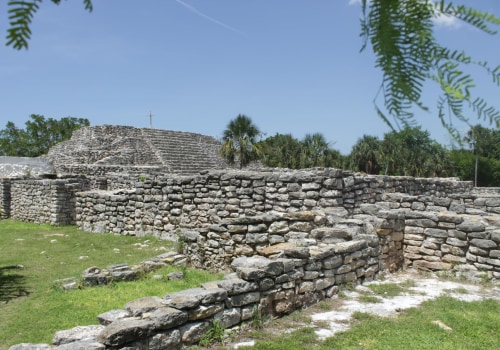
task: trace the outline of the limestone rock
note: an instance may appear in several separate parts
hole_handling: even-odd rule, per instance
[[[98,335],[105,327],[101,325],[95,325],[91,326],[78,326],[71,329],[65,330],[57,331],[52,341],[54,345],[58,345],[70,343],[77,341],[86,340],[90,339],[95,340]]]

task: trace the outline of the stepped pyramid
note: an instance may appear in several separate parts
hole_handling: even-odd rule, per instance
[[[57,169],[62,169],[66,166],[87,164],[92,165],[152,166],[163,168],[165,172],[177,173],[182,175],[195,174],[207,169],[221,169],[225,167],[225,162],[219,155],[220,143],[213,137],[194,133],[123,126],[104,125],[85,127],[74,132],[71,139],[60,143],[49,150],[48,155]]]

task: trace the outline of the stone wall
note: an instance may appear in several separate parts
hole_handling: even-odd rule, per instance
[[[123,311],[100,315],[101,324],[106,325],[96,337],[98,341],[108,347],[157,349],[176,348],[197,343],[212,325],[212,321],[219,321],[223,328],[234,327],[245,321],[250,322],[253,317],[285,315],[295,310],[318,302],[337,293],[341,285],[349,283],[356,284],[366,280],[371,280],[379,269],[378,260],[378,246],[370,246],[373,242],[361,240],[336,244],[322,248],[292,248],[285,250],[282,258],[272,259],[261,257],[242,257],[233,261],[234,274],[227,275],[224,280],[204,284],[201,288],[196,288],[159,297],[147,297],[128,303]],[[117,314],[121,317],[106,317]]]
[[[193,176],[151,176],[135,183],[134,188],[105,192],[94,192],[82,193],[77,199],[78,226],[86,231],[97,232],[111,232],[119,234],[149,234],[162,235],[174,232],[179,228],[198,228],[219,222],[224,219],[260,215],[273,211],[278,212],[288,212],[325,209],[342,207],[354,214],[362,203],[379,203],[385,193],[401,192],[405,194],[443,197],[455,193],[469,192],[472,188],[470,182],[461,182],[454,179],[420,179],[409,177],[365,176],[336,169],[318,169],[294,171],[284,169],[263,171],[213,171]]]
[[[45,180],[28,179],[12,180],[10,192],[10,215],[13,219],[30,222],[41,223],[48,223],[54,225],[65,225],[74,224],[76,219],[76,193],[90,189],[89,182],[86,178],[71,178],[67,179]]]
[[[0,178],[0,219],[6,219],[10,217],[11,195],[11,182],[12,180],[8,178]]]
[[[422,270],[447,271],[455,275],[474,280],[489,279],[500,279],[500,223],[498,214],[500,210],[500,198],[491,195],[491,191],[479,191],[479,193],[460,196],[453,195],[448,198],[440,198],[425,196],[411,196],[399,194],[390,194],[384,195],[384,201],[380,202],[377,207],[361,206],[361,209],[373,213],[381,206],[389,207],[399,211],[404,217],[404,251],[405,265]]]
[[[404,216],[397,213],[386,214],[383,219],[369,216],[357,219],[348,219],[346,210],[338,210],[327,213],[320,211],[315,212],[309,211],[304,212],[278,213],[221,220],[220,224],[214,224],[196,231],[192,230],[179,232],[179,241],[184,253],[189,259],[189,263],[193,266],[209,270],[226,270],[235,259],[242,256],[252,257],[257,255],[273,259],[282,256],[294,249],[298,255],[300,251],[318,251],[326,247],[335,247],[335,244],[365,240],[374,248],[384,270],[389,271],[395,271],[403,266],[403,243]]]
[[[384,235],[355,235],[355,239],[344,239],[333,244],[333,237],[328,235],[326,231],[316,232],[319,241],[306,247],[295,244],[282,245],[267,256],[240,257],[230,262],[233,273],[227,274],[223,280],[206,283],[200,287],[162,296],[150,296],[129,302],[122,310],[111,310],[97,316],[100,325],[82,327],[56,332],[53,343],[62,347],[93,349],[179,349],[197,343],[216,321],[224,328],[231,328],[256,318],[281,316],[335,295],[343,285],[356,284],[372,280],[380,270],[401,267],[391,265],[389,256],[402,255],[402,233],[385,229]],[[303,225],[309,221],[325,220],[309,212],[301,212],[281,217],[292,225]],[[395,228],[399,219],[398,215],[380,220]],[[393,255],[388,253],[389,247],[396,247],[395,241],[400,241],[399,252]],[[268,222],[267,218],[262,218],[263,222]],[[329,239],[331,243],[323,243]]]
[[[469,278],[476,279],[480,278],[489,279],[493,278],[500,279],[500,228],[497,223],[498,217],[493,218],[495,222],[489,222],[492,218],[451,214],[447,212],[440,212],[434,213],[413,211],[405,213],[406,219],[404,246],[405,264],[421,270],[428,270],[451,271],[455,274]]]
[[[418,179],[406,177],[364,176],[333,169],[314,169],[305,171],[211,172],[192,177],[173,176],[165,177],[160,176],[147,178],[131,189],[106,192],[87,192],[77,198],[78,225],[85,230],[95,232],[113,232],[119,234],[150,234],[173,238],[180,234],[189,249],[188,253],[194,266],[218,270],[226,268],[234,258],[241,256],[264,255],[272,247],[291,243],[306,246],[318,239],[319,232],[332,239],[346,238],[358,234],[374,234],[373,227],[388,232],[398,231],[401,239],[394,244],[401,245],[405,233],[405,264],[421,269],[452,270],[457,274],[459,269],[468,269],[471,276],[478,276],[487,271],[487,278],[500,278],[497,214],[500,210],[500,198],[490,192],[473,193],[470,182],[460,182],[453,179]],[[380,221],[392,211],[403,217],[394,227]],[[467,231],[470,220],[484,222],[480,233]],[[311,216],[302,220],[289,219],[296,212],[311,211]],[[397,267],[403,259],[401,255],[393,258]],[[334,238],[333,233],[347,236]]]

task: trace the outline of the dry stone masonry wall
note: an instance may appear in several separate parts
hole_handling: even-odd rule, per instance
[[[10,217],[11,195],[11,179],[7,178],[0,178],[0,219],[6,219]]]
[[[404,251],[405,265],[414,267],[421,270],[452,271],[457,275],[475,280],[496,278],[500,280],[500,225],[498,213],[500,209],[500,201],[498,197],[492,197],[490,193],[483,193],[481,197],[467,196],[451,198],[438,198],[426,196],[390,195],[383,196],[387,201],[378,204],[396,209],[404,215]]]
[[[10,188],[10,197],[8,207],[10,207],[10,217],[16,220],[39,223],[47,223],[55,225],[65,225],[74,224],[76,217],[75,205],[77,192],[88,190],[90,188],[88,180],[84,178],[71,178],[67,179],[46,180],[25,179],[12,181]]]
[[[233,271],[222,280],[206,283],[200,287],[162,296],[150,296],[129,302],[122,310],[111,310],[97,316],[100,324],[56,332],[53,341],[54,349],[78,348],[93,349],[177,349],[197,343],[216,321],[224,328],[230,328],[256,318],[281,316],[335,295],[343,285],[372,280],[381,269],[389,268],[390,254],[383,254],[398,243],[400,252],[402,247],[402,234],[395,231],[387,232],[379,239],[376,235],[357,235],[348,239],[349,232],[358,232],[357,228],[345,232],[340,239],[326,234],[316,234],[322,240],[314,242],[311,238],[307,247],[294,244],[281,245],[265,256],[244,256],[234,259],[230,264]],[[320,218],[310,212],[299,212],[292,215],[285,215],[282,219],[293,224]],[[92,283],[99,284],[100,279],[110,279],[111,275],[94,274],[90,271]],[[389,218],[379,221],[395,227],[400,217],[389,214]],[[154,265],[161,264],[169,258],[174,259],[175,255],[164,256],[154,260]],[[152,267],[152,262],[147,262],[148,269]],[[401,266],[391,266],[396,269]]]
[[[105,192],[90,192],[81,194],[78,198],[77,207],[79,220],[77,224],[85,230],[96,232],[112,232],[120,234],[135,234],[139,232],[154,234],[173,231],[180,227],[185,228],[195,228],[218,222],[223,219],[265,214],[271,211],[286,212],[334,208],[342,207],[354,214],[361,203],[375,203],[382,200],[382,195],[386,193],[399,192],[418,195],[422,194],[441,197],[451,193],[470,191],[470,183],[459,182],[453,179],[418,179],[407,177],[363,176],[335,169],[317,169],[306,171],[288,171],[284,170],[247,172],[239,171],[214,171],[194,176],[164,176],[146,177],[141,181],[136,182],[134,188]]]

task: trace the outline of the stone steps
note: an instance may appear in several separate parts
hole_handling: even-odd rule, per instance
[[[168,167],[171,172],[177,173],[183,175],[199,173],[201,171],[211,169],[220,169],[223,163],[221,159],[218,155],[219,143],[215,138],[208,136],[192,133],[151,129],[141,129],[144,135],[149,141],[156,154],[161,160],[164,165]]]

